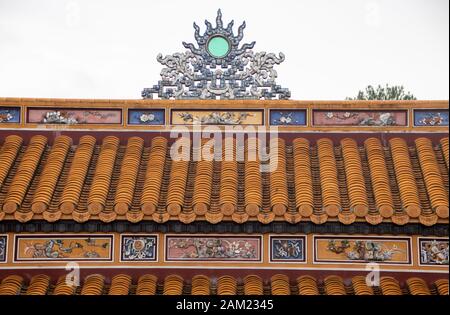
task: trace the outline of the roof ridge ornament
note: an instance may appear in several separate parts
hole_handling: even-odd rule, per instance
[[[289,99],[291,92],[287,89],[276,84],[277,73],[274,66],[286,60],[284,54],[280,52],[278,57],[275,53],[256,52],[251,51],[256,42],[242,44],[239,49],[239,45],[243,38],[243,32],[246,26],[245,20],[238,28],[238,33],[235,37],[233,30],[234,20],[230,21],[226,28],[223,27],[222,14],[220,8],[217,13],[215,29],[209,21],[205,20],[206,29],[203,35],[200,35],[200,27],[194,22],[194,35],[198,48],[192,43],[183,42],[183,46],[188,49],[186,52],[163,56],[158,54],[157,59],[164,67],[161,72],[162,80],[151,88],[145,88],[142,92],[143,99],[152,99],[155,94],[162,99]]]

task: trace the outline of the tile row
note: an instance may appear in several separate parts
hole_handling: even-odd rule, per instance
[[[25,147],[21,137],[12,135],[4,138],[0,148],[0,219],[13,219],[23,222],[41,218],[51,222],[63,219],[71,219],[80,222],[96,219],[106,222],[125,219],[134,222],[153,220],[161,224],[175,218],[187,224],[200,219],[214,224],[226,219],[239,223],[254,219],[265,224],[281,219],[293,223],[306,219],[320,225],[328,220],[337,220],[347,225],[362,219],[372,224],[387,221],[402,225],[414,221],[430,226],[448,218],[448,137],[435,144],[425,137],[416,139],[415,146],[408,146],[403,138],[392,138],[385,148],[378,138],[367,138],[361,147],[352,138],[344,138],[338,144],[327,138],[322,138],[313,143],[305,138],[294,139],[291,144],[280,138],[271,139],[267,148],[258,144],[261,140],[250,138],[240,145],[234,140],[218,149],[210,139],[204,140],[201,148],[191,147],[184,137],[169,145],[167,139],[159,136],[153,138],[150,147],[144,147],[144,138],[130,137],[124,146],[116,136],[106,136],[99,145],[92,136],[82,136],[77,146],[72,146],[72,140],[66,136],[56,137],[53,146],[47,145],[47,139],[41,135],[33,136]],[[181,152],[175,152],[175,148],[181,148]]]
[[[448,295],[448,278],[443,278],[430,283],[419,277],[409,277],[404,284],[392,277],[384,276],[380,278],[380,282],[375,286],[367,286],[365,276],[355,276],[345,279],[337,275],[330,275],[321,280],[312,276],[306,275],[295,278],[290,278],[284,274],[276,274],[267,279],[255,274],[250,274],[241,278],[226,275],[218,277],[210,277],[203,275],[196,275],[188,280],[174,273],[159,279],[155,274],[145,274],[133,279],[129,274],[115,274],[109,279],[101,274],[91,274],[85,277],[78,283],[68,280],[66,274],[55,279],[45,274],[38,274],[26,280],[20,275],[15,274],[4,277],[0,283],[0,295]]]

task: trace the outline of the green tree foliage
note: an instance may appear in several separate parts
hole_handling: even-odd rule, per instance
[[[355,98],[347,97],[346,100],[416,100],[416,97],[408,91],[406,94],[403,86],[389,86],[387,83],[385,87],[378,85],[375,89],[372,85],[367,86],[364,91],[360,90]]]

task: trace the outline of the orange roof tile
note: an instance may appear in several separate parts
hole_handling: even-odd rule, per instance
[[[103,221],[126,220],[133,222],[151,220],[161,223],[174,219],[187,224],[196,220],[217,223],[224,220],[237,222],[256,221],[267,223],[280,220],[295,223],[306,220],[319,224],[329,221],[337,221],[348,224],[358,221],[366,221],[374,225],[383,222],[391,222],[400,225],[416,221],[428,226],[441,222],[448,223],[448,137],[435,144],[425,137],[417,138],[414,145],[409,147],[403,138],[392,138],[386,147],[376,138],[368,138],[361,147],[349,137],[335,144],[329,138],[321,138],[314,144],[301,137],[288,144],[284,139],[274,139],[280,149],[271,153],[272,161],[276,160],[278,167],[271,173],[261,172],[260,167],[266,163],[247,159],[243,161],[171,161],[166,138],[160,137],[153,138],[151,146],[147,148],[140,137],[130,137],[126,145],[120,145],[118,137],[106,136],[99,145],[92,136],[83,136],[75,147],[68,136],[57,137],[50,148],[44,136],[33,136],[26,147],[20,136],[8,136],[2,141],[0,151],[0,220],[15,220],[26,222],[37,218],[51,222],[70,219],[81,223],[93,219]],[[233,152],[223,152],[224,156]]]
[[[183,294],[202,295],[410,295],[448,295],[448,278],[439,279],[429,284],[422,278],[414,277],[408,278],[402,287],[394,277],[384,276],[380,278],[380,286],[368,287],[363,276],[354,276],[348,279],[335,275],[331,275],[321,279],[306,275],[293,279],[283,274],[277,274],[268,279],[264,279],[256,275],[247,275],[242,279],[226,275],[216,279],[203,275],[195,275],[189,280],[175,274],[168,275],[163,279],[158,279],[155,275],[145,274],[135,280],[128,274],[117,274],[110,280],[99,274],[93,274],[86,276],[78,288],[66,283],[66,275],[61,276],[55,281],[45,274],[39,274],[27,281],[20,275],[9,275],[0,280],[0,295],[179,295]]]

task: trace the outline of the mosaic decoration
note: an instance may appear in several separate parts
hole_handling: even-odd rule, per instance
[[[271,251],[270,260],[274,262],[305,262],[305,237],[270,237],[270,247]]]
[[[256,53],[251,50],[254,46],[255,42],[239,45],[243,37],[243,31],[246,25],[244,21],[239,27],[236,37],[233,31],[234,20],[224,27],[220,10],[218,10],[215,29],[209,21],[205,20],[206,30],[203,35],[200,35],[200,27],[194,22],[195,36],[198,48],[191,43],[183,42],[183,46],[188,50],[183,53],[176,53],[164,57],[159,53],[156,60],[166,67],[161,70],[161,80],[151,88],[145,88],[142,92],[143,99],[151,99],[155,96],[164,99],[288,99],[291,91],[276,84],[277,73],[274,69],[274,66],[284,61],[285,57],[283,53],[276,54],[263,52]]]
[[[343,110],[335,111],[327,111],[320,110],[316,111],[313,111],[313,121],[315,126],[407,126],[407,111],[371,111],[359,110],[341,111]]]
[[[66,125],[87,124],[122,124],[122,113],[121,109],[60,109],[38,108],[28,108],[28,123],[47,124],[62,124]]]
[[[165,125],[165,110],[163,109],[148,110],[134,109],[128,109],[128,125]]]
[[[420,260],[420,265],[449,265],[449,239],[425,239],[419,238]]]
[[[306,110],[281,110],[283,111],[275,110],[271,110],[270,113],[270,125],[275,125],[279,126],[288,125],[292,125],[296,126],[299,125],[306,125]]]
[[[4,262],[6,261],[7,247],[7,236],[5,235],[0,235],[0,262]]]
[[[449,126],[449,114],[448,110],[441,109],[439,110],[414,110],[414,126]]]
[[[342,238],[328,237],[314,237],[315,247],[315,262],[346,263],[377,262],[391,264],[411,264],[410,251],[410,238],[375,238],[353,237]]]
[[[5,123],[19,123],[20,121],[20,108],[18,107],[0,107],[0,124]]]
[[[140,235],[121,235],[121,261],[156,261],[157,249],[157,240],[156,236]]]
[[[61,235],[45,235],[40,236],[30,235],[26,236],[22,235],[17,235],[15,241],[15,261],[105,261],[112,261],[113,236],[109,235],[75,235],[71,236]]]
[[[187,111],[177,110],[172,110],[171,115],[171,121],[173,125],[238,125],[264,125],[264,115],[263,111],[209,111],[197,110],[199,111],[191,110]]]
[[[254,261],[261,261],[261,237],[231,236],[203,236],[199,237],[185,236],[166,236],[166,261]]]

